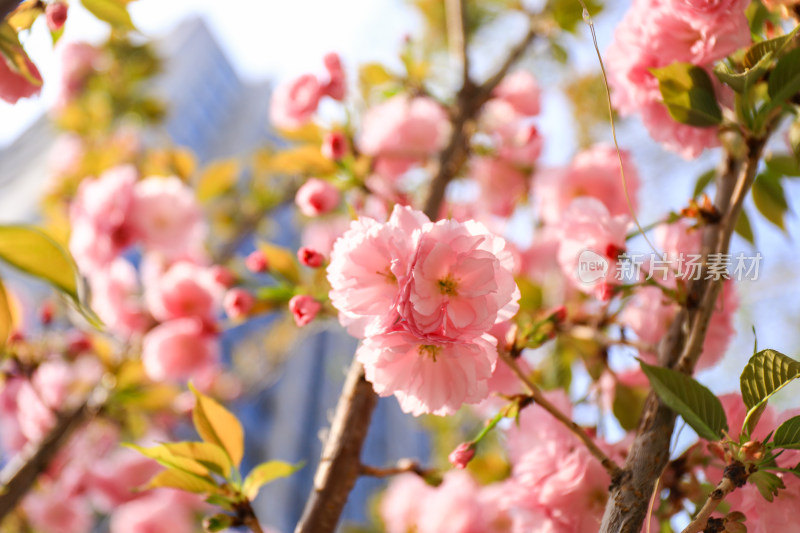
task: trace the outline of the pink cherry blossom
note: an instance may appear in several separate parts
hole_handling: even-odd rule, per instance
[[[620,316],[620,322],[631,328],[639,339],[654,346],[662,339],[677,313],[677,305],[666,297],[660,288],[650,286],[638,288],[635,292],[633,297],[629,300]]]
[[[341,63],[339,55],[335,53],[330,53],[324,56],[323,61],[329,77],[327,82],[321,89],[322,93],[336,100],[340,101],[344,99],[346,92],[346,76]]]
[[[123,336],[128,336],[145,331],[151,320],[140,299],[141,291],[136,270],[129,262],[121,258],[116,258],[110,265],[107,270],[96,273],[90,280],[92,291],[92,308],[103,321],[109,329]]]
[[[613,283],[618,253],[625,249],[626,235],[629,218],[625,215],[612,216],[602,202],[592,197],[580,197],[572,201],[559,224],[561,239],[557,256],[559,264],[563,272],[579,290],[600,296],[606,283]],[[587,257],[595,262],[604,262],[608,269],[603,276],[585,270]]]
[[[20,451],[27,441],[27,437],[22,432],[17,414],[19,408],[18,403],[18,397],[20,389],[25,381],[23,378],[14,378],[8,377],[0,389],[0,444],[5,452],[12,454]]]
[[[293,316],[296,324],[298,327],[302,327],[312,322],[320,310],[321,308],[321,304],[310,296],[306,295],[295,295],[289,302],[289,309]]]
[[[0,98],[13,105],[21,98],[28,98],[37,95],[41,92],[42,78],[36,66],[26,56],[25,61],[32,78],[38,81],[38,84],[33,82],[17,71],[10,66],[5,56],[0,57]]]
[[[466,468],[467,464],[471,461],[475,454],[475,446],[471,443],[460,443],[448,456],[449,462],[454,466],[460,469]]]
[[[93,72],[101,54],[100,50],[87,42],[69,42],[60,45],[61,85],[56,108],[61,108],[78,94],[83,87],[89,75]]]
[[[176,258],[188,255],[200,255],[206,229],[204,224],[200,207],[191,189],[177,177],[149,177],[137,183],[134,189],[134,198],[130,216],[132,225],[147,250],[162,252],[166,257]]]
[[[145,371],[149,378],[156,381],[166,380],[175,381],[184,381],[207,368],[215,365],[219,358],[219,348],[217,339],[214,335],[207,332],[201,320],[194,318],[181,318],[165,322],[151,330],[144,336],[142,346],[142,359]]]
[[[270,118],[273,124],[279,128],[290,130],[296,129],[308,122],[318,106],[319,100],[323,93],[317,78],[310,74],[305,74],[289,82],[284,83],[278,86],[272,96],[270,111]]]
[[[317,178],[311,178],[304,183],[298,190],[295,199],[295,203],[303,214],[310,217],[315,217],[329,212],[336,208],[340,201],[340,195],[339,191],[335,186],[328,182]]]
[[[348,216],[334,215],[321,220],[311,220],[303,229],[301,240],[303,246],[316,250],[326,256],[330,256],[335,241],[349,229],[352,220]]]
[[[381,329],[392,323],[396,318],[401,288],[405,285],[416,249],[419,231],[430,220],[422,214],[407,207],[395,206],[390,219],[384,225],[366,216],[352,222],[350,228],[334,245],[327,270],[331,290],[329,296],[333,305],[339,312],[339,319],[351,335],[361,338],[365,336],[368,330]]]
[[[393,477],[381,501],[380,508],[381,517],[388,533],[407,533],[414,530],[420,519],[420,510],[422,503],[435,489],[427,484],[423,479],[415,474],[407,473]]]
[[[518,309],[519,291],[513,278],[514,258],[503,239],[495,236],[482,224],[472,221],[461,223],[450,219],[423,227],[407,289],[408,295],[400,309],[401,315],[408,321],[410,329],[425,335],[437,335],[465,340],[485,334],[496,322],[505,320],[515,315]]]
[[[540,90],[536,81],[532,75],[525,71],[520,70],[507,75],[496,88],[493,93],[494,97],[505,101],[512,105],[516,112],[522,115],[532,116],[538,114],[540,110]]]
[[[481,201],[488,209],[490,213],[500,216],[510,216],[516,206],[526,194],[528,189],[528,176],[517,167],[503,159],[488,157],[473,158],[470,168],[470,176],[479,184],[481,191]]]
[[[33,526],[39,530],[49,533],[84,533],[92,530],[93,520],[92,510],[85,499],[79,496],[64,494],[58,485],[51,484],[47,488],[28,495],[22,505]]]
[[[739,304],[738,295],[735,289],[735,285],[733,279],[724,282],[716,303],[715,308],[711,316],[703,345],[701,357],[698,361],[696,368],[700,370],[708,368],[719,362],[724,355],[735,333],[733,318]]]
[[[177,318],[190,317],[196,317],[210,323],[220,307],[224,288],[215,282],[213,273],[211,269],[186,261],[180,261],[173,264],[161,275],[148,283],[145,294],[146,300],[151,313],[158,320],[165,321]]]
[[[245,260],[245,265],[248,270],[254,273],[263,273],[268,271],[269,267],[269,262],[264,252],[260,250],[255,250],[248,255]]]
[[[81,182],[75,199],[70,208],[70,224],[72,229],[69,245],[70,250],[78,266],[83,273],[90,274],[104,270],[118,254],[134,242],[137,230],[132,221],[134,186],[137,176],[136,171],[132,166],[114,167],[103,173],[99,179],[94,180],[88,179]]]
[[[358,142],[359,148],[364,154],[377,157],[384,170],[376,169],[379,174],[390,174],[386,177],[395,177],[414,165],[421,163],[444,147],[450,127],[447,115],[442,107],[432,99],[425,97],[411,98],[405,95],[398,95],[369,109],[363,120]]]
[[[194,533],[196,525],[192,508],[185,503],[185,498],[177,491],[170,489],[162,489],[162,490],[150,492],[140,498],[126,503],[115,509],[111,517],[109,533]]]
[[[105,512],[109,512],[124,504],[141,496],[136,490],[144,485],[161,470],[160,464],[129,448],[119,447],[109,454],[92,463],[87,476],[87,491],[94,505]]]
[[[443,415],[453,414],[465,403],[477,403],[488,396],[488,381],[491,377],[497,358],[495,339],[487,334],[468,341],[440,341],[422,338],[401,329],[367,337],[357,351],[356,356],[364,366],[367,380],[371,382],[376,392],[382,396],[395,395],[403,411],[417,416],[424,413]]]
[[[420,514],[417,532],[422,533],[487,533],[487,526],[486,521],[487,515],[480,505],[480,488],[468,473],[460,470],[451,470],[444,475],[442,484],[430,493],[421,502]]]
[[[298,251],[297,256],[301,264],[313,268],[318,268],[323,265],[325,258],[322,254],[308,247],[301,247]]]
[[[538,173],[535,178],[535,195],[536,205],[540,215],[547,224],[556,224],[562,217],[564,212],[575,198],[587,196],[600,200],[612,216],[631,214],[631,207],[635,214],[638,208],[637,196],[640,180],[637,170],[630,155],[626,150],[622,152],[623,167],[631,206],[628,206],[619,169],[619,159],[615,148],[610,145],[596,145],[577,155],[568,167],[561,169],[552,169]]]

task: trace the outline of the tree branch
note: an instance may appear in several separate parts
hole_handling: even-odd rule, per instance
[[[47,469],[51,461],[76,429],[89,420],[100,410],[107,397],[107,389],[100,385],[81,405],[71,412],[59,416],[55,426],[41,442],[37,443],[29,442],[18,455],[11,460],[0,473],[0,523],[17,505],[28,492],[40,474]]]
[[[694,519],[681,533],[701,533],[706,527],[709,519],[711,515],[728,494],[735,490],[736,486],[729,477],[723,477],[715,489],[711,493],[703,506]]]
[[[579,439],[587,448],[592,455],[599,460],[611,477],[612,481],[618,478],[621,473],[620,467],[600,449],[591,437],[576,423],[562,412],[546,398],[542,392],[524,373],[509,354],[502,350],[498,350],[499,356],[503,361],[517,376],[523,383],[536,404],[541,407],[559,421]]]
[[[413,473],[424,478],[438,471],[434,469],[425,469],[418,463],[409,459],[402,459],[393,467],[385,468],[381,468],[365,465],[361,465],[360,470],[361,475],[381,478],[404,473]]]
[[[676,415],[652,391],[648,398],[635,440],[627,457],[620,481],[612,486],[600,531],[604,533],[639,533],[647,511],[647,502],[661,473],[669,458],[669,448]],[[702,279],[706,273],[703,267],[700,278],[689,286],[688,306],[680,310],[659,346],[659,364],[691,374],[700,355],[707,328],[722,283]],[[744,160],[729,154],[718,174],[715,205],[722,218],[718,225],[708,226],[704,233],[703,253],[727,253],[733,228],[741,210],[741,205],[754,178],[767,137],[747,140],[748,152]]]
[[[335,415],[314,480],[314,486],[302,516],[295,529],[295,533],[332,533],[335,529],[349,494],[361,471],[360,454],[377,398],[370,383],[366,381],[362,365],[354,359],[337,406]],[[458,174],[468,156],[468,136],[467,125],[472,120],[511,67],[522,55],[536,35],[532,18],[529,29],[522,41],[512,49],[508,57],[496,74],[479,87],[475,87],[470,80],[467,72],[457,96],[456,110],[453,114],[451,136],[439,159],[438,169],[431,183],[424,209],[425,214],[433,220],[437,220],[447,184]]]
[[[0,20],[4,20],[21,2],[21,0],[0,0]]]

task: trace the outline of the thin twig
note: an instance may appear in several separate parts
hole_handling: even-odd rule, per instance
[[[386,468],[380,468],[362,464],[360,467],[360,474],[366,476],[382,478],[405,473],[412,473],[424,478],[438,471],[435,469],[424,469],[418,462],[407,459],[401,459],[395,466]]]
[[[243,513],[242,523],[252,531],[252,533],[264,533],[262,528],[252,507],[249,501],[245,500],[242,504],[242,508],[241,509]]]
[[[591,437],[576,423],[569,417],[560,411],[555,405],[550,402],[538,387],[525,374],[520,368],[512,357],[506,351],[500,350],[498,352],[500,357],[503,361],[517,376],[523,383],[536,404],[540,406],[560,422],[575,435],[578,439],[582,441],[592,455],[597,458],[612,478],[612,480],[617,479],[621,472],[620,467],[600,449]]]
[[[692,521],[681,533],[701,533],[706,528],[708,521],[712,514],[722,502],[728,494],[735,490],[736,486],[731,479],[725,476],[711,493],[703,506]]]
[[[462,70],[462,85],[471,85],[469,73],[469,66],[468,43],[466,33],[466,9],[465,0],[445,0],[445,9],[448,40],[448,45],[452,56],[457,58]]]

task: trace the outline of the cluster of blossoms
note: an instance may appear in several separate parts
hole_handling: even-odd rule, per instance
[[[465,402],[476,403],[488,396],[488,382],[495,367],[497,340],[488,333],[495,324],[510,319],[518,309],[519,291],[513,278],[514,258],[503,239],[492,234],[479,222],[446,220],[432,223],[421,213],[410,208],[396,206],[387,222],[381,223],[366,216],[356,220],[334,246],[328,271],[331,303],[338,309],[341,322],[351,334],[364,340],[356,356],[364,366],[367,378],[380,395],[396,395],[404,411],[418,415],[422,413],[452,414]]]
[[[511,465],[511,475],[503,481],[480,486],[466,470],[445,473],[443,483],[434,489],[415,475],[407,474],[392,481],[381,503],[381,515],[388,533],[404,533],[408,531],[447,533],[506,533],[513,532],[592,533],[597,531],[607,496],[608,475],[600,464],[567,429],[538,407],[531,407],[522,412],[519,425],[511,428],[507,434],[507,444]],[[549,399],[569,415],[571,408],[569,399],[562,393],[552,393]],[[611,456],[618,456],[624,442],[614,446],[599,442]]]
[[[695,158],[706,148],[718,146],[717,127],[701,128],[680,124],[671,118],[662,102],[658,82],[650,69],[664,67],[676,62],[687,62],[709,70],[713,63],[749,44],[751,39],[748,22],[743,12],[749,3],[745,0],[725,0],[717,2],[677,0],[636,0],[615,32],[614,39],[606,55],[610,83],[613,89],[612,98],[616,109],[623,115],[640,114],[652,138],[687,158]],[[732,92],[718,84],[716,88],[718,101],[722,104],[732,100]]]
[[[178,177],[150,177],[140,180],[134,167],[124,166],[107,170],[99,179],[87,179],[82,182],[70,210],[71,233],[70,249],[80,270],[88,279],[92,294],[92,306],[111,331],[125,338],[142,335],[142,358],[146,372],[151,379],[181,381],[193,378],[205,383],[217,373],[219,350],[215,321],[229,278],[222,269],[208,265],[203,250],[205,228],[201,211],[192,191]],[[140,269],[142,284],[134,264],[123,256],[135,244],[139,244],[143,253]]]

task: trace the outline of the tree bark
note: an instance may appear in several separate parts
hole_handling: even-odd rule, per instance
[[[626,460],[620,482],[612,485],[600,531],[604,533],[640,533],[645,518],[651,494],[669,459],[669,450],[676,415],[651,391],[634,442]],[[659,346],[659,364],[691,374],[700,355],[708,324],[722,284],[704,279],[706,269],[702,269],[700,279],[691,284],[687,306],[680,311]],[[727,253],[735,224],[741,212],[743,201],[753,182],[766,138],[748,139],[746,159],[742,160],[729,155],[718,175],[715,207],[721,215],[720,223],[707,226],[704,234],[703,253]]]

